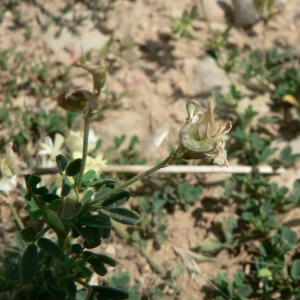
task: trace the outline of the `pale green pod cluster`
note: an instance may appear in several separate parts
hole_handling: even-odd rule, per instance
[[[188,101],[186,106],[188,115],[187,121],[184,127],[180,130],[179,135],[180,146],[177,152],[179,158],[189,159],[212,158],[215,164],[222,166],[228,165],[227,157],[227,153],[225,149],[225,142],[222,138],[225,134],[229,132],[232,126],[231,121],[227,122],[225,128],[220,127],[215,132],[213,131],[214,123],[214,103],[210,102],[209,108],[206,110],[204,109],[194,102]]]

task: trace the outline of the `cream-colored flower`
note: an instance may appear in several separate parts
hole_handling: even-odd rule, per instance
[[[17,159],[14,152],[13,153],[12,147],[13,143],[9,143],[6,147],[6,151],[3,157],[2,158],[0,157],[1,166],[0,171],[0,192],[4,193],[7,196],[16,188],[17,184],[17,176],[16,174],[18,169],[17,166]]]
[[[206,111],[197,104],[191,101],[187,101],[187,107],[188,117],[185,125],[179,133],[180,146],[177,150],[176,156],[179,158],[190,159],[209,158],[213,158],[213,163],[222,166],[228,166],[227,155],[225,148],[225,142],[222,137],[231,130],[232,126],[230,120],[222,130],[221,124],[217,130],[214,129],[214,104],[211,100],[209,107]]]
[[[94,170],[97,174],[101,174],[107,165],[107,162],[104,158],[103,160],[103,155],[104,154],[100,153],[94,158],[88,155],[87,158],[85,167],[85,171],[92,170]],[[73,159],[81,158],[82,156],[82,152],[76,151],[73,154]]]
[[[69,135],[66,138],[66,144],[69,150],[73,153],[76,151],[82,151],[83,139],[83,132],[78,132],[70,131]],[[95,150],[97,143],[97,138],[93,130],[90,130],[89,133],[89,141],[88,152]]]
[[[42,158],[42,166],[45,167],[52,167],[56,165],[56,161],[55,159],[57,155],[61,153],[61,149],[65,139],[61,134],[57,133],[56,133],[54,138],[54,142],[49,136],[46,136],[45,141],[44,143],[40,143],[39,145],[41,149],[38,153]]]

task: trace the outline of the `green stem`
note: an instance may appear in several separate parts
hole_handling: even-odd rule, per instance
[[[176,160],[176,151],[174,151],[164,160],[157,165],[150,169],[142,173],[141,173],[127,181],[122,184],[119,185],[115,188],[101,197],[96,200],[92,201],[91,204],[95,206],[98,203],[103,201],[107,199],[118,192],[119,191],[123,189],[137,181],[138,181],[164,167],[168,166],[172,161]]]
[[[93,113],[91,110],[89,110],[84,120],[84,133],[83,142],[82,161],[80,171],[78,178],[77,186],[78,190],[80,190],[82,182],[82,180],[85,168],[88,152],[88,143],[90,126]]]
[[[46,227],[37,234],[35,240],[37,240],[43,236],[47,231],[51,229],[51,228],[48,224]]]
[[[13,216],[15,219],[21,230],[22,229],[25,227],[16,210],[12,203],[8,202],[8,204],[12,212]]]
[[[90,299],[90,297],[92,294],[93,290],[91,286],[85,282],[78,278],[77,278],[74,280],[83,286],[87,289],[88,289],[88,294],[85,299],[86,300]]]

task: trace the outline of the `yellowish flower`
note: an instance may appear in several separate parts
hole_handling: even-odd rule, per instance
[[[57,155],[61,153],[61,149],[65,139],[61,134],[57,133],[56,132],[54,139],[54,143],[52,140],[49,136],[46,137],[44,143],[40,143],[39,145],[41,149],[38,153],[42,158],[42,166],[45,167],[52,167],[56,165],[56,161],[55,159]]]
[[[6,151],[3,157],[2,158],[0,157],[1,166],[0,171],[0,192],[1,192],[7,196],[16,188],[17,184],[17,159],[14,152],[13,153],[12,147],[13,143],[9,143],[6,147]]]
[[[66,144],[69,150],[73,153],[76,151],[82,151],[83,139],[83,132],[78,132],[70,131],[69,135],[66,138]],[[93,130],[90,130],[89,133],[89,141],[88,152],[95,150],[97,143],[97,138]]]
[[[97,174],[101,174],[107,165],[107,162],[104,158],[103,160],[103,155],[104,154],[100,153],[94,158],[88,155],[87,158],[86,162],[85,171],[92,170],[94,170]],[[76,151],[73,154],[73,159],[81,158],[82,156],[82,152]]]

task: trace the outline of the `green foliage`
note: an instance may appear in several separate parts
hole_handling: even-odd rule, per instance
[[[107,274],[106,264],[113,267],[118,263],[114,259],[106,255],[84,250],[84,248],[91,249],[99,246],[103,238],[109,238],[111,231],[111,223],[110,218],[125,224],[136,224],[140,222],[139,214],[131,210],[120,206],[129,200],[131,193],[125,189],[118,192],[110,197],[106,197],[104,201],[100,200],[115,186],[116,180],[96,178],[94,172],[87,172],[84,177],[84,191],[80,194],[76,192],[81,201],[68,201],[63,192],[61,197],[52,193],[44,186],[40,186],[41,178],[35,175],[26,175],[25,180],[27,189],[26,200],[34,204],[35,209],[31,214],[33,220],[42,219],[48,226],[40,231],[35,227],[29,226],[24,228],[21,232],[22,239],[26,242],[32,242],[13,260],[16,274],[12,278],[7,277],[2,292],[11,293],[15,290],[16,294],[23,299],[39,299],[48,295],[57,299],[75,299],[78,292],[74,282],[90,277],[91,273],[86,267],[88,263],[98,275],[103,276]],[[80,171],[81,159],[69,162],[63,155],[59,155],[56,159],[63,181],[70,176],[74,177],[76,183],[76,175]],[[128,293],[119,288],[100,286],[90,286],[91,295],[99,298],[128,299]],[[60,241],[64,241],[70,230],[73,237],[81,236],[83,245],[70,242],[67,248],[63,248]],[[57,235],[58,243],[42,236],[51,228]],[[8,265],[4,265],[4,270],[8,271]],[[69,188],[74,189],[75,186],[70,185]],[[76,212],[73,210],[76,202]],[[95,206],[92,205],[93,197]],[[42,279],[39,274],[44,274]],[[20,272],[18,266],[20,260]],[[20,274],[21,278],[16,275]],[[102,191],[106,188],[106,192]]]
[[[129,164],[135,165],[144,164],[147,162],[145,158],[141,158],[140,152],[136,149],[136,147],[139,141],[138,137],[135,134],[131,139],[128,146],[120,151],[121,147],[124,143],[126,139],[126,135],[122,135],[122,136],[114,138],[114,145],[112,149],[109,151],[111,152],[110,156],[111,156],[110,160],[114,163],[124,165],[131,165]],[[119,150],[121,154],[117,154]]]
[[[69,161],[65,155],[57,155],[56,160],[62,183],[61,194],[57,195],[53,186],[43,186],[39,175],[25,175],[26,190],[24,194],[28,207],[25,211],[28,215],[25,228],[15,235],[17,246],[4,248],[0,271],[0,299],[139,299],[147,297],[163,299],[163,286],[168,285],[176,289],[176,278],[186,270],[182,265],[177,265],[164,276],[162,285],[154,287],[147,295],[141,295],[140,284],[130,285],[130,275],[127,271],[118,275],[108,271],[108,266],[115,267],[117,263],[116,259],[91,249],[101,246],[104,240],[111,236],[113,220],[133,227],[128,228],[130,235],[129,242],[141,249],[151,240],[155,248],[168,241],[167,219],[176,209],[181,208],[187,211],[199,200],[204,188],[198,182],[191,184],[187,176],[176,175],[159,177],[152,179],[136,190],[137,197],[133,203],[128,203],[133,193],[125,188],[118,190],[119,180],[106,177],[100,177],[92,170],[83,174],[82,184],[78,186],[82,160]],[[233,176],[224,183],[225,190],[219,199],[209,199],[217,210],[229,204],[233,213],[211,227],[215,237],[207,236],[201,243],[201,250],[213,255],[224,249],[232,256],[246,250],[252,259],[241,263],[241,267],[231,282],[225,274],[218,274],[214,282],[217,287],[214,299],[268,299],[276,296],[282,299],[299,299],[300,262],[297,250],[297,235],[289,224],[282,224],[280,215],[300,206],[300,183],[296,179],[292,191],[271,182],[268,177],[251,174]],[[234,131],[228,143],[228,154],[240,163],[255,166],[267,163],[275,168],[279,167],[290,168],[298,161],[300,154],[292,152],[292,147],[288,145],[279,152],[271,146],[275,133],[266,132],[267,125],[276,125],[276,132],[287,138],[300,130],[300,107],[299,103],[300,85],[299,57],[280,47],[259,49],[245,53],[229,42],[230,27],[222,32],[210,29],[210,35],[205,43],[206,52],[227,75],[232,83],[227,94],[214,93],[215,101],[222,117],[233,121]],[[68,112],[63,116],[56,110],[47,111],[43,109],[43,97],[53,97],[58,90],[69,82],[69,68],[58,66],[54,68],[41,56],[33,62],[15,49],[0,50],[3,103],[0,108],[0,122],[9,129],[16,149],[32,165],[32,157],[25,157],[26,147],[32,141],[34,145],[46,134],[63,133],[72,126],[78,115]],[[36,1],[31,1],[28,5],[38,5],[41,12],[47,19],[42,29],[46,31],[52,22],[60,28],[57,34],[64,28],[75,31],[84,23],[86,16],[73,10],[73,4],[67,3],[60,11],[61,15],[54,15]],[[114,138],[114,145],[107,154],[110,162],[118,164],[145,164],[146,162],[137,149],[139,140],[137,136],[133,136],[126,147],[126,136]],[[30,39],[35,29],[30,21],[24,23],[21,17],[20,1],[5,1],[0,4],[0,24],[6,12],[11,12],[13,26],[22,28],[25,39]],[[250,105],[241,112],[239,104],[240,100],[267,91],[271,95],[271,116],[258,118],[259,112]],[[192,22],[200,17],[194,6],[190,12],[184,11],[181,18],[172,20],[172,30],[181,37],[196,38]],[[92,11],[92,21],[98,23],[100,30],[104,30],[101,24],[105,18],[105,13],[113,8],[112,1],[77,1]],[[102,50],[101,56],[111,52],[122,58],[128,50],[138,46],[132,38],[126,37],[116,43],[113,36]],[[119,94],[106,89],[103,93],[101,110],[97,112],[96,119],[102,119],[106,110],[119,107],[124,93]],[[253,1],[266,23],[271,18],[274,1]],[[37,106],[21,108],[14,105],[13,100],[24,94],[37,99]],[[94,270],[99,276],[109,276],[102,286],[91,286],[87,284]],[[242,83],[250,89],[247,96],[243,88],[234,82],[233,72],[241,75]],[[120,174],[121,180],[131,178],[133,174]],[[0,148],[4,147],[7,142],[3,137],[0,141]],[[66,15],[72,15],[73,19],[66,22]],[[76,283],[85,283],[84,291]],[[129,208],[134,207],[137,212]]]
[[[118,275],[114,273],[110,273],[109,276],[109,286],[116,288],[124,288],[128,289],[129,297],[130,300],[139,300],[142,298],[141,297],[138,292],[141,286],[140,284],[136,284],[132,286],[130,286],[130,283],[131,277],[129,272],[123,272]]]
[[[252,287],[248,284],[244,283],[245,279],[245,275],[242,271],[238,271],[234,279],[231,283],[227,278],[227,274],[218,274],[216,279],[216,283],[219,289],[218,291],[220,295],[220,296],[215,297],[214,299],[219,300],[228,299],[228,298],[236,300],[241,300],[250,299],[248,298],[253,292],[253,291]]]
[[[181,19],[172,19],[172,27],[173,31],[179,35],[179,36],[188,38],[193,39],[194,37],[194,31],[192,21],[198,19],[199,17],[198,11],[196,6],[193,6],[190,12],[189,12],[185,10],[182,15]]]

